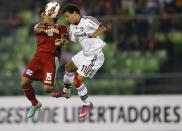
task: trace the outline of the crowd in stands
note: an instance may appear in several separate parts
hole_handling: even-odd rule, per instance
[[[166,49],[170,58],[173,54],[173,43],[169,36],[171,32],[178,32],[182,31],[182,16],[179,14],[182,13],[182,0],[91,0],[69,0],[65,1],[61,0],[56,0],[61,2],[63,6],[69,3],[73,3],[77,4],[80,8],[83,15],[88,15],[93,16],[101,20],[106,27],[107,30],[104,36],[104,40],[109,44],[116,44],[118,52],[134,50],[140,50],[141,52],[150,51],[152,52],[158,49]],[[20,13],[24,10],[32,10],[34,16],[34,20],[36,23],[39,19],[39,13],[40,9],[44,7],[46,3],[53,0],[47,0],[41,1],[37,0],[33,1],[26,0],[23,2],[20,0],[14,0],[14,2],[10,2],[10,0],[3,0],[1,2],[0,11],[1,9],[0,18],[7,20],[0,25],[0,36],[9,35],[13,37],[16,32],[17,28],[24,26],[25,24],[21,18]],[[1,43],[0,45],[0,52],[1,50]],[[162,35],[162,40],[160,39]]]
[[[105,16],[115,16],[116,20],[110,17],[102,22],[107,27],[107,31],[105,35],[105,40],[109,42],[113,42],[117,38],[117,42],[119,50],[132,49],[146,49],[152,50],[158,47],[158,42],[154,35],[156,31],[157,32],[164,32],[164,33],[172,31],[182,31],[182,22],[181,17],[176,17],[172,19],[167,15],[176,14],[180,14],[182,11],[182,1],[180,0],[120,0],[91,0],[93,1],[87,0],[68,0],[64,3],[63,0],[57,0],[64,5],[68,3],[73,3],[77,4],[80,8],[83,15],[90,15],[98,18],[102,18]],[[3,34],[8,34],[13,35],[17,28],[22,25],[21,20],[19,13],[24,9],[31,9],[34,13],[36,21],[39,19],[39,12],[42,7],[43,9],[45,3],[52,0],[38,1],[39,0],[33,1],[26,1],[21,5],[27,3],[27,7],[18,8],[21,4],[21,2],[19,6],[15,6],[14,2],[8,2],[9,0],[2,1],[2,6],[4,1],[4,7],[2,7],[3,10],[4,14],[1,14],[1,17],[11,20],[9,23],[7,28],[3,28],[0,30],[0,34],[5,35]],[[145,17],[146,16],[158,15],[161,17],[153,18]],[[117,29],[117,37],[115,37],[114,36],[115,29]],[[139,15],[145,15],[141,18],[135,16]],[[150,42],[147,46],[146,42]],[[6,7],[7,4],[9,8],[5,8]],[[16,0],[14,1],[20,1]],[[155,26],[155,28],[152,27]]]
[[[182,45],[181,47],[182,39],[182,0],[54,0],[61,2],[62,7],[68,3],[74,3],[79,6],[83,15],[93,16],[99,19],[105,25],[107,30],[104,36],[100,36],[108,43],[104,50],[106,60],[100,71],[102,73],[111,73],[107,76],[132,75],[136,75],[144,73],[156,73],[161,71],[161,67],[165,67],[167,72],[171,69],[166,63],[166,61],[174,65],[179,65],[177,69],[175,66],[175,70],[180,68],[182,70],[180,62],[182,57]],[[14,94],[18,94],[19,89],[14,87],[19,87],[19,77],[13,77],[13,81],[8,81],[8,79],[2,80],[3,76],[11,76],[19,74],[21,75],[25,67],[33,55],[36,48],[37,41],[33,32],[33,26],[40,20],[40,10],[44,7],[46,3],[53,0],[0,0],[0,56],[1,54],[0,61],[1,61],[0,68],[0,78],[1,76],[0,86],[5,87],[13,87],[4,89],[15,89]],[[106,86],[110,87],[111,91],[116,91],[118,95],[120,90],[118,87],[127,87],[128,92],[128,87],[132,87],[131,92],[139,84],[134,80],[116,80],[112,82],[107,80],[102,82],[98,81],[89,85],[93,85],[98,89],[102,89],[102,91],[107,91]],[[62,60],[66,63],[70,57],[78,50],[75,48],[65,48],[62,52]],[[6,94],[7,90],[0,90],[0,94]],[[117,87],[119,90],[113,90],[113,87]],[[64,72],[64,67],[60,69]],[[106,77],[105,75],[100,78]]]

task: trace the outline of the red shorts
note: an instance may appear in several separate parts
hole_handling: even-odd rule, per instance
[[[34,57],[28,65],[25,70],[23,76],[24,76],[33,80],[40,80],[43,84],[48,85],[54,86],[55,85],[56,75],[57,69],[59,65],[59,61],[58,56],[57,58],[54,54],[44,53],[40,52],[42,53],[36,53]]]

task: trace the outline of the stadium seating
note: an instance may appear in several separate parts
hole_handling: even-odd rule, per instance
[[[159,49],[152,52],[150,51],[142,52],[139,48],[138,50],[124,51],[118,51],[116,44],[117,43],[111,42],[105,46],[103,50],[105,55],[105,62],[103,66],[99,72],[102,76],[102,78],[98,77],[101,75],[95,76],[100,79],[89,81],[87,82],[89,86],[88,90],[94,94],[131,94],[135,92],[137,87],[140,83],[136,79],[132,79],[128,78],[128,77],[116,80],[111,80],[112,76],[120,78],[120,76],[139,76],[145,74],[153,74],[159,72],[165,65],[168,60],[168,52],[164,49]],[[12,36],[7,36],[1,37],[0,42],[2,47],[0,61],[1,61],[0,68],[0,72],[1,76],[8,77],[8,79],[12,79],[10,82],[0,81],[0,85],[6,86],[6,89],[0,89],[1,94],[13,93],[14,94],[21,94],[21,90],[16,87],[20,87],[19,83],[21,76],[19,68],[26,65],[23,59],[31,60],[36,50],[37,41],[35,36],[30,34],[31,30],[34,28],[31,26],[37,22],[33,19],[33,15],[31,11],[23,11],[21,15],[22,20],[25,24],[19,28],[17,28],[16,33]],[[181,38],[182,33],[178,32],[170,32],[169,35],[169,39],[174,43],[175,51],[182,52],[182,45],[181,47],[182,40],[182,36]],[[161,43],[164,41],[164,33],[156,32],[155,35]],[[76,53],[81,49],[78,43],[71,47],[71,50]],[[58,23],[66,24],[65,19],[59,19]],[[41,88],[35,90],[40,94],[44,93]],[[60,80],[57,85],[61,87],[64,85]],[[101,79],[106,76],[110,76],[110,79]],[[151,24],[150,27],[156,27],[156,25]],[[111,87],[115,88],[113,91]],[[40,87],[39,84],[35,85]],[[63,72],[59,73],[63,75]],[[104,40],[104,35],[102,37]],[[19,78],[15,80],[14,78]],[[94,90],[98,90],[97,92]]]

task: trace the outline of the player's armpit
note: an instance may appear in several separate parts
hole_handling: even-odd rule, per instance
[[[88,38],[95,38],[95,37],[100,35],[104,33],[106,30],[106,28],[102,25],[100,25],[96,31],[92,34],[88,34]]]

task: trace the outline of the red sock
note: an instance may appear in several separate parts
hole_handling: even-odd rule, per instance
[[[38,102],[35,96],[35,92],[33,87],[31,86],[28,88],[23,90],[25,95],[26,95],[26,96],[31,102],[33,106],[37,106],[36,105]]]

